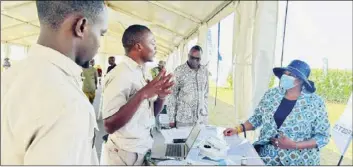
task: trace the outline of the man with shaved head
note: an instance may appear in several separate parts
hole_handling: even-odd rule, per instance
[[[1,92],[1,134],[2,138],[1,145],[1,165],[94,165],[98,164],[97,154],[94,147],[94,131],[97,126],[94,109],[86,97],[82,90],[81,66],[92,59],[96,55],[100,42],[100,38],[107,30],[107,10],[103,1],[37,1],[36,5],[40,24],[40,33],[37,43],[30,48],[27,59],[23,60],[20,64],[8,70],[2,75]]]

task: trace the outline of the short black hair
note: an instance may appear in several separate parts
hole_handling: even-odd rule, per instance
[[[115,57],[113,56],[111,56],[107,59],[115,59]]]
[[[190,50],[191,51],[192,50],[196,50],[200,52],[203,52],[202,48],[198,45],[193,46]]]
[[[57,29],[61,25],[64,20],[64,18],[71,14],[76,13],[81,14],[89,20],[89,21],[94,22],[99,13],[103,11],[105,6],[104,1],[100,0],[88,1],[84,1],[80,0],[80,1],[75,0],[71,1],[49,1],[37,0],[36,2],[38,17],[40,21],[40,24],[47,25],[48,25],[52,28]]]
[[[143,38],[144,34],[144,33],[148,32],[152,32],[151,31],[148,27],[142,25],[138,25],[136,24],[130,26],[125,30],[123,35],[122,38],[122,43],[126,53],[130,52],[131,48],[136,44],[141,42]]]

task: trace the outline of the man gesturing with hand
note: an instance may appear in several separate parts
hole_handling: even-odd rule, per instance
[[[172,74],[166,75],[165,70],[161,71],[157,77],[150,81],[149,71],[144,68],[145,63],[153,60],[156,50],[156,42],[152,33],[147,27],[140,25],[132,25],[126,29],[123,35],[122,40],[126,55],[120,63],[116,65],[115,69],[106,77],[103,93],[103,115],[105,130],[110,134],[104,148],[107,165],[143,165],[144,157],[148,150],[152,148],[153,139],[152,141],[151,130],[155,123],[155,117],[162,109],[165,97],[172,92],[169,89],[174,83],[170,81]]]

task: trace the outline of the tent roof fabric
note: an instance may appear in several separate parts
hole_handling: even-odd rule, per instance
[[[155,35],[157,42],[157,53],[156,57],[160,59],[164,59],[184,40],[195,34],[201,24],[207,22],[216,14],[232,1],[105,1],[108,7],[109,17],[109,29],[107,34],[103,38],[99,53],[118,55],[123,55],[124,51],[122,47],[121,40],[122,34],[127,27],[133,24],[140,24],[148,26]],[[1,1],[1,42],[17,44],[29,46],[37,40],[39,32],[39,22],[36,10],[35,1]]]

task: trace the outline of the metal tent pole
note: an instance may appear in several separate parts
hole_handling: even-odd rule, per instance
[[[218,85],[219,69],[219,65],[220,49],[220,22],[218,22],[218,41],[217,56],[217,71],[216,82],[216,86],[215,101],[215,105],[216,107],[217,99],[218,89]]]
[[[282,42],[281,60],[281,68],[283,65],[283,60],[284,50],[285,42],[286,30],[287,22],[288,6],[288,0],[286,2],[285,18],[284,25],[283,35]]]

